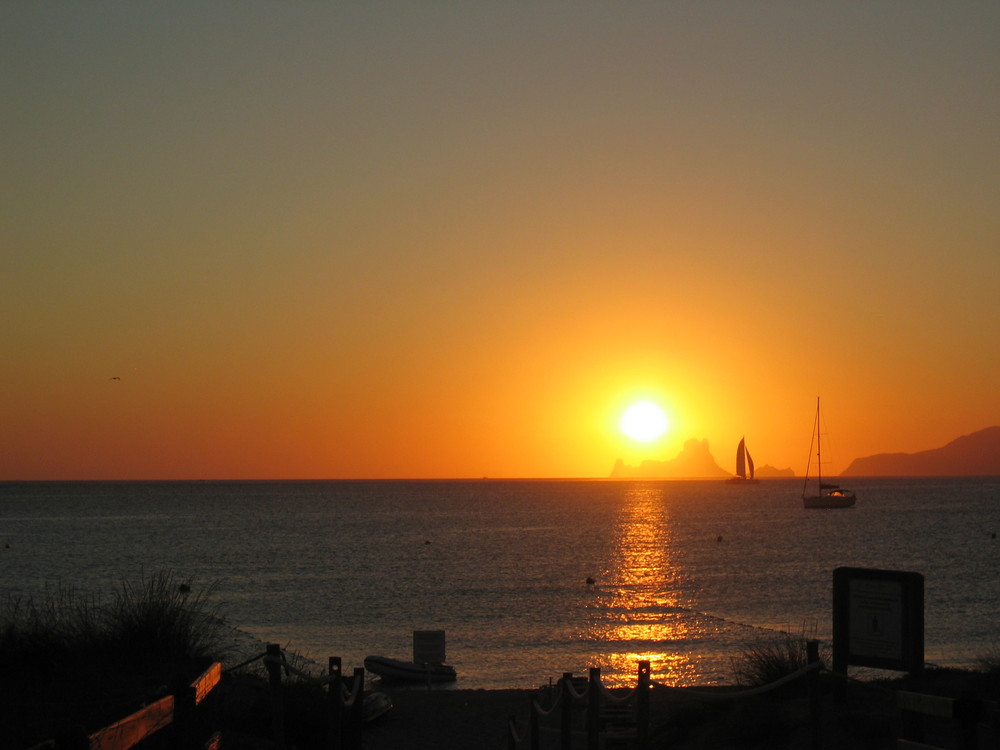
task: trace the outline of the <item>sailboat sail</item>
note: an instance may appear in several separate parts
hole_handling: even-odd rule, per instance
[[[745,440],[742,438],[738,445],[736,459],[736,475],[740,477],[746,477],[746,472],[745,457],[747,454],[745,447]]]
[[[741,439],[737,447],[736,458],[736,471],[735,476],[725,480],[729,483],[734,484],[755,484],[759,481],[754,478],[754,464],[749,452],[746,448],[745,439]]]

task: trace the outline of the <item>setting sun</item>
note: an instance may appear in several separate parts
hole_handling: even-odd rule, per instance
[[[660,407],[649,401],[641,401],[633,404],[626,409],[621,418],[619,425],[622,433],[634,440],[642,442],[647,442],[657,439],[665,433],[669,426],[666,416]]]

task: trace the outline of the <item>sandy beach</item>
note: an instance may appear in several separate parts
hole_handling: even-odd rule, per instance
[[[366,750],[388,750],[392,748],[412,748],[416,750],[430,750],[440,748],[499,750],[507,748],[507,717],[512,714],[519,718],[520,730],[524,733],[533,691],[523,690],[398,690],[392,692],[393,709],[383,716],[365,726],[363,736]]]
[[[824,749],[880,750],[894,748],[903,731],[901,716],[895,702],[903,677],[890,683],[850,683],[843,704],[833,699],[831,675],[822,680],[818,724],[813,724],[809,697],[802,681],[770,693],[748,696],[740,688],[671,688],[654,686],[650,693],[650,749],[704,750],[708,748],[747,748],[771,750],[812,747],[814,732],[818,732]],[[527,727],[531,700],[539,693],[528,690],[398,690],[391,693],[394,709],[363,728],[363,747],[367,750],[410,748],[417,750],[507,750],[507,716],[515,715],[522,748],[528,748]],[[981,696],[996,700],[992,683],[980,673],[929,670],[919,682],[901,686],[953,698],[971,689]],[[925,721],[926,739],[946,747],[954,745],[959,730],[954,722]],[[541,719],[541,748],[559,748],[559,711]],[[584,707],[574,708],[574,748],[585,748]],[[987,739],[992,731],[986,722],[980,726],[980,736]]]
[[[901,714],[896,705],[896,692],[902,689],[953,698],[971,692],[994,702],[999,697],[995,673],[933,668],[911,678],[899,673],[883,680],[849,681],[843,703],[835,699],[834,689],[842,680],[825,671],[819,675],[819,711],[815,714],[803,679],[764,693],[735,686],[677,688],[654,684],[650,689],[649,749],[747,748],[765,750],[812,747],[814,732],[818,732],[824,749],[878,750],[894,748],[903,731]],[[528,728],[532,702],[537,700],[546,712],[552,708],[552,696],[546,689],[459,689],[389,684],[376,680],[366,685],[366,692],[379,691],[391,697],[392,709],[362,726],[362,746],[366,750],[507,750],[509,717],[515,717],[519,748],[528,748]],[[267,683],[259,675],[224,681],[218,698],[234,710],[233,716],[260,720],[269,714]],[[312,746],[293,739],[300,725],[311,724],[317,736],[325,736],[324,703],[296,706],[291,692],[285,724],[289,747]],[[539,719],[541,748],[560,748],[560,707]],[[241,733],[250,727],[237,725],[242,739],[229,746],[268,750],[270,733],[265,722],[252,733],[255,739]],[[957,729],[953,722],[928,722],[928,739],[937,738],[942,746],[954,745]],[[585,702],[579,701],[573,707],[574,748],[585,748]],[[259,654],[260,642],[235,629],[240,651],[248,655]],[[616,698],[632,694],[632,690],[612,690]],[[988,736],[989,727],[980,730]]]

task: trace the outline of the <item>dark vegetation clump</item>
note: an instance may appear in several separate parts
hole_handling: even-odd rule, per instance
[[[794,636],[787,633],[780,633],[775,636],[761,639],[745,646],[741,653],[731,660],[731,669],[737,685],[745,687],[755,687],[770,684],[805,667],[807,662],[805,644],[807,638]]]
[[[220,654],[224,624],[207,601],[212,590],[193,591],[192,581],[178,579],[173,573],[162,572],[145,579],[137,587],[125,582],[108,601],[80,596],[71,589],[61,589],[40,598],[9,596],[0,599],[0,748],[26,748],[55,736],[64,727],[82,727],[89,733],[118,720],[197,676]]]

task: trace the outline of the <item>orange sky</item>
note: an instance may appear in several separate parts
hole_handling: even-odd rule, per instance
[[[689,438],[707,439],[718,464],[729,470],[736,443],[745,434],[757,463],[804,471],[816,397],[822,395],[832,472],[872,452],[926,450],[1000,421],[1000,211],[1000,6],[993,4],[839,4],[815,7],[792,2],[641,4],[369,4],[151,2],[138,6],[7,4],[0,10],[2,278],[0,479],[187,478],[602,477],[617,460],[672,459]],[[664,438],[644,446],[625,439],[616,428],[621,411],[639,397],[660,402],[673,425]]]

